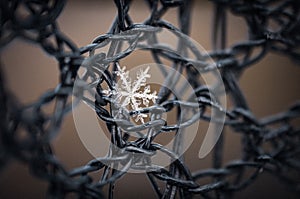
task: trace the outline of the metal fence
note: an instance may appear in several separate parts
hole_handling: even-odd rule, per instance
[[[92,43],[80,48],[58,28],[57,19],[64,8],[66,2],[57,0],[47,1],[11,1],[5,0],[0,2],[1,10],[1,24],[0,35],[1,51],[5,51],[5,46],[18,37],[35,44],[55,58],[60,70],[59,83],[55,89],[46,92],[36,101],[29,105],[22,105],[5,85],[3,72],[0,70],[0,112],[1,146],[0,160],[2,169],[6,164],[8,159],[12,157],[24,161],[33,172],[33,176],[49,182],[48,198],[65,198],[70,192],[81,198],[104,198],[102,187],[108,186],[108,197],[113,198],[114,184],[132,168],[136,168],[141,154],[151,158],[160,149],[174,161],[167,167],[157,167],[148,161],[145,174],[149,179],[158,198],[232,198],[235,193],[253,183],[261,173],[267,172],[275,176],[294,193],[299,196],[299,181],[296,177],[300,171],[300,135],[299,126],[291,121],[300,117],[300,104],[296,103],[286,111],[260,119],[256,118],[249,109],[246,98],[239,86],[239,79],[245,69],[262,60],[268,53],[275,52],[290,58],[296,63],[300,62],[299,46],[300,42],[300,2],[296,0],[279,1],[261,0],[250,1],[244,0],[214,0],[210,2],[215,6],[213,12],[214,20],[212,34],[213,50],[206,55],[198,54],[193,59],[186,53],[176,53],[171,49],[161,44],[153,35],[159,29],[170,30],[178,39],[178,47],[184,41],[188,44],[185,50],[194,50],[191,39],[183,35],[189,35],[193,1],[174,0],[151,0],[145,1],[151,13],[146,21],[138,24],[133,21],[129,13],[130,7],[136,1],[114,0],[118,11],[107,34],[98,36]],[[137,111],[133,110],[126,112],[121,119],[113,116],[111,107],[115,106],[115,101],[105,94],[102,83],[113,89],[117,78],[114,72],[120,62],[141,46],[150,52],[155,63],[161,63],[162,58],[169,60],[173,68],[184,73],[195,91],[195,103],[186,103],[165,87],[160,88],[157,101],[153,105]],[[111,145],[107,156],[93,159],[87,164],[69,171],[64,166],[56,157],[51,148],[51,141],[59,132],[64,117],[72,111],[72,104],[68,101],[72,95],[79,96],[80,90],[74,94],[74,85],[80,67],[85,67],[88,73],[79,80],[92,79],[96,87],[95,101],[84,100],[91,104],[100,119],[105,122],[111,137]],[[242,158],[225,164],[222,160],[222,152],[225,146],[222,133],[213,150],[212,168],[191,172],[183,157],[177,154],[181,142],[180,136],[176,138],[174,148],[170,151],[154,141],[156,135],[171,132],[177,132],[197,121],[211,121],[209,110],[217,110],[225,116],[224,124],[235,133],[242,134]],[[216,99],[209,94],[209,89],[199,81],[200,74],[217,71],[220,73],[225,86],[227,96],[232,100],[233,106],[228,109],[222,108]],[[180,112],[180,106],[191,108],[200,108],[196,118],[192,117],[181,123],[178,117],[175,125],[169,125],[161,118],[152,118],[144,123],[134,123],[127,119],[139,113],[149,114],[166,113],[175,109]],[[226,44],[227,12],[243,19],[247,25],[249,33],[246,40],[228,47]],[[178,27],[166,21],[162,18],[172,8],[176,8],[178,15]],[[44,112],[43,108],[54,101],[56,106],[51,114]],[[94,180],[89,173],[103,170],[100,181]],[[130,132],[138,133],[144,130],[149,130],[145,135],[132,140]],[[19,17],[18,7],[25,7],[29,12],[27,17]],[[96,54],[96,50],[105,46],[109,47],[107,54],[103,53]],[[120,41],[128,43],[127,49],[121,48]],[[211,179],[209,183],[198,183],[203,178]],[[270,20],[276,23],[277,29],[271,29]],[[20,137],[20,130],[27,133]],[[209,56],[214,62],[206,62]],[[265,144],[272,146],[266,151]],[[131,152],[135,155],[128,155],[124,152]],[[297,175],[291,176],[291,171]]]

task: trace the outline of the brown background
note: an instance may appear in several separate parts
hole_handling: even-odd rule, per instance
[[[267,56],[259,63],[246,70],[240,81],[241,87],[245,94],[252,111],[258,118],[287,109],[292,103],[300,97],[299,86],[300,69],[288,58],[272,54]],[[55,60],[36,46],[20,40],[15,40],[1,53],[1,59],[4,64],[4,71],[6,75],[7,85],[23,103],[29,103],[34,101],[46,90],[55,87],[58,81],[58,69]],[[87,45],[98,35],[103,34],[109,29],[110,25],[116,14],[116,10],[112,2],[108,1],[69,1],[59,19],[60,28],[79,46]],[[20,162],[12,160],[9,166],[2,173],[0,179],[0,198],[44,198],[47,184],[31,176],[27,168]],[[84,164],[93,158],[84,147],[79,139],[73,124],[71,113],[64,122],[62,131],[54,141],[53,146],[58,158],[70,169]],[[211,4],[198,0],[193,12],[191,37],[201,44],[205,49],[210,50],[212,11]],[[257,182],[238,194],[236,198],[297,198],[287,193],[285,188],[278,183],[277,179],[264,174],[257,181]],[[154,198],[153,190],[143,174],[129,174],[116,183],[115,194],[116,198]],[[229,46],[238,41],[242,41],[246,36],[247,31],[244,22],[240,19],[230,15],[228,24]],[[209,168],[211,155],[202,160],[198,159],[199,143],[195,142],[186,153],[186,161],[192,171]],[[231,134],[227,129],[225,133],[226,148],[224,154],[226,162],[240,158],[239,135]],[[136,1],[130,11],[135,22],[141,22],[147,18],[149,11],[141,1]],[[176,24],[176,9],[169,12],[165,19]]]

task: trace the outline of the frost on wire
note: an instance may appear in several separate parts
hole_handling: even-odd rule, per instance
[[[114,100],[118,108],[118,110],[115,117],[121,117],[123,111],[128,111],[129,106],[131,110],[137,112],[134,116],[136,122],[144,123],[144,118],[148,118],[147,114],[138,112],[142,109],[141,105],[144,105],[144,107],[148,107],[150,101],[152,101],[154,104],[157,97],[156,91],[151,93],[150,85],[147,85],[147,78],[150,78],[152,75],[148,74],[150,67],[148,66],[145,70],[141,69],[137,72],[136,78],[133,82],[129,76],[129,71],[127,71],[124,65],[122,69],[117,63],[117,68],[118,70],[114,73],[121,79],[118,83],[114,85],[114,89],[110,91],[106,91],[106,93],[110,94]]]

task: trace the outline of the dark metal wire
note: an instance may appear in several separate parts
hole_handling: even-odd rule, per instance
[[[106,123],[111,135],[111,142],[124,150],[146,155],[150,157],[159,149],[175,160],[168,168],[149,169],[146,174],[150,181],[158,198],[191,198],[200,195],[204,198],[231,198],[235,192],[244,188],[253,183],[262,172],[267,172],[279,178],[281,182],[296,194],[300,195],[299,180],[289,176],[290,171],[300,174],[300,128],[290,121],[300,117],[300,103],[297,103],[284,112],[261,119],[256,118],[251,111],[237,81],[244,70],[260,60],[268,53],[275,52],[289,57],[297,63],[300,63],[299,45],[300,41],[300,2],[296,0],[279,1],[263,0],[248,1],[244,0],[212,0],[215,8],[212,36],[213,51],[208,54],[216,61],[215,65],[203,65],[201,56],[193,60],[188,57],[180,56],[158,42],[155,37],[147,37],[155,32],[157,27],[173,31],[179,38],[182,33],[189,34],[192,8],[192,1],[188,0],[146,0],[151,13],[145,23],[135,24],[128,12],[133,2],[126,0],[114,0],[118,11],[117,16],[107,34],[98,36],[91,44],[80,48],[59,29],[56,21],[66,2],[60,0],[44,1],[14,1],[0,0],[1,16],[0,43],[2,52],[7,44],[19,37],[38,45],[50,55],[56,58],[60,71],[60,81],[56,88],[46,92],[35,102],[30,105],[22,105],[5,86],[4,74],[0,69],[0,127],[1,131],[0,160],[1,169],[9,158],[16,158],[26,163],[34,176],[49,182],[48,197],[53,198],[64,198],[70,193],[77,194],[79,198],[103,198],[102,188],[108,184],[108,197],[113,198],[114,183],[121,177],[139,160],[139,156],[129,156],[111,148],[108,157],[92,160],[87,164],[68,172],[53,153],[50,145],[51,141],[59,132],[64,116],[72,109],[68,101],[73,93],[73,88],[79,67],[86,67],[89,73],[83,80],[91,77],[98,81],[95,103],[91,101],[98,116]],[[214,148],[212,168],[191,173],[183,158],[178,156],[176,146],[173,151],[153,142],[151,130],[146,137],[133,141],[128,140],[129,134],[123,132],[138,132],[160,127],[162,133],[176,131],[183,126],[193,124],[192,118],[183,124],[168,125],[162,119],[152,120],[145,124],[135,125],[122,119],[115,119],[110,111],[105,108],[108,104],[113,105],[111,99],[103,94],[101,85],[104,81],[111,89],[116,79],[115,75],[106,69],[111,63],[115,69],[117,63],[141,46],[140,41],[145,40],[143,36],[148,38],[148,44],[142,47],[150,51],[156,63],[161,63],[161,57],[172,61],[175,67],[185,70],[188,78],[196,91],[197,99],[197,106],[202,106],[201,113],[197,119],[207,121],[211,119],[204,113],[208,108],[221,110],[218,103],[209,97],[207,89],[197,81],[196,67],[203,73],[216,70],[220,70],[227,92],[234,104],[232,109],[224,111],[226,115],[225,125],[231,128],[234,132],[242,134],[242,158],[230,163],[223,163],[222,152],[225,146],[221,137]],[[247,40],[228,47],[226,45],[227,12],[244,19],[247,25],[249,34]],[[172,95],[168,89],[163,88],[160,92],[157,105],[146,108],[141,112],[154,114],[176,110],[182,105],[193,108],[195,104],[185,104]],[[177,8],[179,24],[178,28],[164,20],[165,14],[173,7]],[[24,6],[31,13],[25,18],[19,18],[18,13],[18,6]],[[101,181],[94,181],[89,173],[103,169]],[[47,114],[42,110],[45,106],[55,101],[55,107],[52,114]],[[93,71],[88,66],[86,54],[92,55],[89,61],[98,64],[98,71]],[[108,54],[95,54],[95,49],[109,45]],[[118,41],[126,41],[131,45],[123,51]],[[17,136],[21,128],[27,132],[26,139]],[[272,30],[270,20],[276,22],[279,28]],[[198,182],[205,178],[211,179],[211,183],[203,184]],[[273,147],[267,151],[264,147],[267,142]],[[158,185],[158,181],[165,182],[164,190]],[[123,30],[132,33],[122,36]],[[250,177],[245,175],[248,170],[252,171]],[[122,169],[115,169],[117,165],[122,165]],[[133,110],[127,117],[135,115]],[[157,45],[155,49],[149,46]],[[110,163],[111,167],[104,163]]]

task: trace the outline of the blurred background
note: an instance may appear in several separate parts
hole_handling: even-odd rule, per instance
[[[252,112],[259,118],[285,110],[296,101],[300,99],[299,81],[300,73],[299,67],[288,58],[275,54],[269,54],[260,62],[247,69],[240,79],[240,85],[247,99]],[[1,59],[4,66],[4,72],[8,88],[24,103],[34,102],[41,94],[57,85],[59,71],[55,60],[37,46],[18,39],[9,44],[1,54]],[[116,9],[113,1],[84,1],[74,0],[68,2],[58,20],[61,30],[79,46],[84,46],[88,44],[97,36],[107,32],[116,14]],[[0,179],[0,198],[44,198],[47,187],[47,183],[31,176],[27,167],[18,161],[12,159],[10,164],[2,171]],[[60,161],[64,163],[68,170],[85,164],[93,158],[82,144],[75,129],[71,113],[65,119],[60,133],[53,142],[54,151]],[[191,37],[203,46],[207,51],[211,50],[211,35],[213,11],[212,4],[206,1],[196,1],[193,8]],[[286,191],[286,187],[282,186],[279,181],[265,173],[259,177],[257,181],[241,192],[236,193],[236,198],[298,198]],[[115,198],[156,198],[147,178],[142,174],[128,174],[116,183],[115,190]],[[199,142],[202,138],[200,134],[186,153],[186,161],[192,171],[211,167],[211,154],[203,159],[198,159]],[[243,20],[229,14],[228,29],[228,46],[239,41],[243,41],[247,36],[247,30]],[[224,163],[240,158],[240,135],[232,133],[227,128],[225,132],[225,140]],[[134,1],[130,10],[131,15],[136,23],[144,21],[150,13],[143,1]],[[169,11],[164,19],[176,25],[176,9]],[[137,61],[144,61],[141,56]]]

